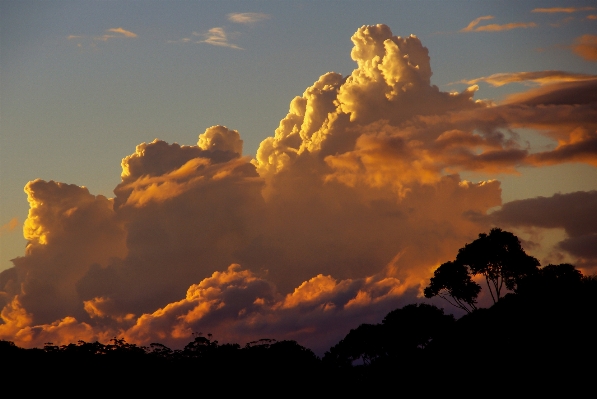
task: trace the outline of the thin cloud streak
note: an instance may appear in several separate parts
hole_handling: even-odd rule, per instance
[[[472,21],[464,28],[459,31],[462,32],[478,32],[482,31],[491,32],[510,30],[518,28],[532,28],[537,26],[537,24],[533,22],[525,23],[510,23],[501,25],[497,24],[494,24],[479,26],[478,25],[481,21],[494,19],[494,16],[489,15],[485,16],[479,17]]]
[[[121,27],[117,28],[113,28],[106,30],[109,32],[121,34],[125,36],[126,37],[132,38],[136,38],[137,36],[138,35],[134,33],[126,30]]]
[[[263,13],[227,13],[228,20],[235,23],[246,24],[252,24],[266,20],[271,18],[271,15]]]
[[[536,8],[531,11],[531,12],[536,13],[572,13],[584,11],[589,11],[597,9],[594,7],[553,7],[551,8]]]
[[[115,28],[106,29],[106,34],[99,36],[93,36],[91,37],[83,35],[71,35],[67,36],[67,40],[85,39],[89,38],[90,40],[97,41],[107,41],[112,39],[125,38],[137,38],[138,35],[130,31],[126,30],[121,27]]]
[[[499,87],[511,83],[532,82],[542,85],[560,82],[569,82],[591,80],[597,79],[597,75],[581,74],[555,70],[551,71],[520,72],[508,73],[497,73],[486,77],[482,77],[469,80],[462,80],[457,83],[472,84],[476,84],[480,82],[485,82],[495,87]]]

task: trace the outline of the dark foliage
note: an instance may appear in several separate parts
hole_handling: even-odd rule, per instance
[[[464,310],[468,313],[476,309],[477,297],[481,289],[480,285],[473,281],[468,269],[460,263],[450,261],[443,264],[434,272],[434,276],[430,280],[430,285],[424,289],[424,293],[425,297],[430,298],[435,296],[439,296],[451,304]]]
[[[157,342],[143,348],[115,337],[107,344],[80,341],[76,344],[58,346],[48,343],[41,349],[22,349],[7,341],[0,341],[0,357],[3,367],[3,385],[25,385],[29,394],[59,387],[82,393],[91,389],[94,394],[186,394],[193,390],[245,395],[254,392],[262,396],[328,395],[367,396],[392,393],[425,396],[440,395],[477,396],[482,392],[503,395],[529,393],[533,395],[561,393],[571,397],[582,391],[593,390],[597,343],[593,338],[597,317],[597,277],[585,277],[573,265],[563,264],[536,268],[535,262],[520,254],[520,247],[508,235],[508,245],[499,251],[514,252],[513,258],[524,260],[520,268],[488,256],[504,284],[513,291],[487,309],[469,309],[469,313],[458,320],[431,304],[412,304],[389,312],[380,324],[363,324],[353,329],[320,360],[313,352],[294,341],[258,340],[245,345],[223,344],[199,334],[182,350],[173,350]],[[439,268],[425,294],[433,289],[446,290],[450,296],[471,305],[477,294],[465,298],[456,287],[471,274],[462,274],[462,267],[483,269],[467,258],[462,261],[448,262]],[[442,278],[453,283],[442,285]],[[496,275],[488,274],[490,280]]]
[[[495,303],[501,298],[504,288],[515,291],[520,280],[533,275],[537,270],[539,263],[537,259],[526,254],[522,247],[518,238],[512,233],[494,227],[489,234],[480,233],[478,239],[460,249],[456,258],[457,262],[469,268],[472,275],[481,275],[485,277],[489,291]]]

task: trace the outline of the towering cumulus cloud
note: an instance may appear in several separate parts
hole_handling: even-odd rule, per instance
[[[573,161],[595,164],[595,98],[590,95],[595,79],[541,86],[498,106],[474,100],[475,85],[459,93],[442,92],[431,84],[429,53],[416,36],[396,37],[386,25],[364,26],[354,34],[352,56],[358,67],[348,77],[328,72],[292,101],[274,136],[263,140],[255,158],[242,156],[242,141],[237,131],[214,125],[200,135],[196,146],[182,146],[158,140],[137,146],[135,153],[123,159],[121,180],[112,199],[91,195],[86,188],[41,180],[30,182],[26,187],[31,209],[23,231],[29,242],[25,255],[14,260],[14,267],[0,274],[1,337],[27,346],[120,336],[144,345],[156,341],[179,347],[192,339],[193,332],[211,332],[218,340],[243,342],[267,336],[279,339],[294,339],[319,351],[327,348],[358,323],[379,321],[389,310],[416,300],[436,266],[454,257],[457,249],[498,220],[506,220],[516,207],[505,208],[500,216],[488,217],[488,209],[501,205],[500,185],[491,174],[516,172],[516,168]],[[558,145],[550,151],[535,152],[520,144],[512,128],[527,126],[552,137]],[[487,174],[487,180],[475,183],[460,179],[461,170]]]

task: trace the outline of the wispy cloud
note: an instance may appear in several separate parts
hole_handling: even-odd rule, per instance
[[[590,14],[592,15],[588,15],[586,18],[586,19],[591,20],[597,20],[597,15],[595,14]]]
[[[0,235],[13,231],[19,224],[19,220],[15,217],[5,224],[0,227]]]
[[[541,85],[560,82],[569,82],[591,80],[597,79],[597,75],[583,74],[554,70],[550,70],[546,71],[526,72],[502,73],[498,73],[485,77],[476,78],[471,80],[463,80],[457,83],[476,84],[480,82],[485,82],[495,87],[497,87],[512,83],[521,83],[530,82],[537,83]]]
[[[208,33],[202,34],[206,39],[200,42],[218,46],[227,47],[237,49],[243,49],[235,44],[229,42],[228,36],[226,32],[223,27],[216,27],[209,29]],[[201,35],[194,32],[192,33],[195,35]]]
[[[229,20],[235,23],[246,24],[251,24],[265,20],[271,18],[271,15],[263,13],[228,13],[227,16]]]
[[[575,18],[571,16],[569,16],[559,21],[554,23],[550,23],[550,26],[555,27],[560,27],[568,24],[574,20],[575,20]]]
[[[486,20],[490,20],[494,18],[494,16],[489,15],[487,16],[482,16],[477,18],[470,22],[468,26],[460,30],[460,32],[467,32],[474,31],[475,26],[479,24],[481,21]]]
[[[537,26],[537,24],[533,22],[523,23],[523,22],[503,24],[504,25],[494,24],[479,26],[478,25],[481,21],[494,19],[494,16],[489,15],[487,16],[482,16],[472,21],[464,28],[459,31],[462,32],[474,32],[485,31],[492,32],[508,30],[519,28],[531,28]]]
[[[86,40],[86,39],[94,41],[107,41],[111,39],[126,38],[137,38],[138,35],[130,31],[126,30],[121,27],[106,29],[104,34],[95,36],[77,35],[71,35],[67,36],[67,40]],[[80,41],[77,45],[81,46]]]
[[[550,8],[536,8],[531,11],[531,12],[536,13],[571,13],[585,11],[589,11],[597,9],[597,8],[593,7],[552,7]]]
[[[107,32],[110,32],[120,34],[130,38],[136,38],[137,36],[138,35],[134,33],[126,30],[121,27],[117,28],[112,28],[107,30]]]
[[[589,61],[597,61],[597,35],[592,35],[586,34],[575,39],[572,49],[574,53]]]

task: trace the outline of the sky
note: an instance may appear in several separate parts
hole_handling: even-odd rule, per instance
[[[211,333],[221,342],[246,342],[260,338],[293,339],[321,353],[362,322],[378,323],[389,310],[424,299],[421,294],[437,266],[456,257],[458,249],[495,226],[516,233],[527,252],[544,264],[570,262],[587,274],[597,273],[597,10],[592,1],[375,1],[282,2],[42,1],[0,1],[0,337],[26,347],[119,337],[142,345],[157,341],[177,348],[191,341],[193,332]]]

